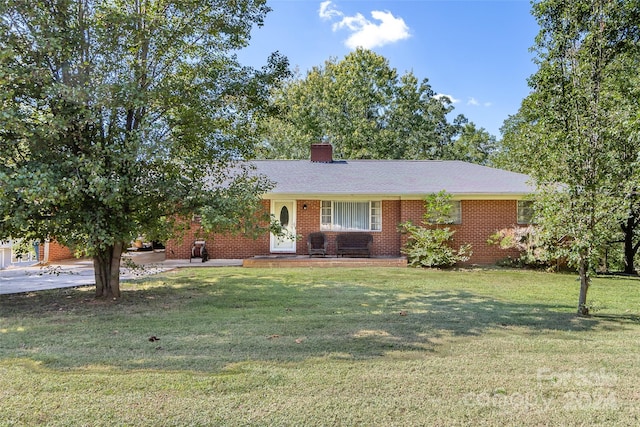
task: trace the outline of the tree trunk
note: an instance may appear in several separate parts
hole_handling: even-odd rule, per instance
[[[633,241],[636,224],[636,219],[634,215],[630,215],[625,224],[623,224],[621,228],[622,228],[624,235],[624,263],[625,261],[624,273],[629,274],[635,274],[634,262],[635,256],[638,250],[638,245],[634,245]]]
[[[586,259],[582,258],[580,261],[579,269],[580,281],[580,291],[578,309],[577,314],[580,316],[589,316],[589,309],[587,305],[587,293],[590,282],[589,274],[588,269],[588,263]]]
[[[104,249],[96,254],[93,258],[94,269],[95,273],[96,291],[96,298],[115,299],[120,298],[120,262],[124,244],[120,242]]]

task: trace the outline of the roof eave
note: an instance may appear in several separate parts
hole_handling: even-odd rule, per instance
[[[312,200],[363,199],[374,200],[423,200],[429,193],[411,193],[399,194],[377,193],[298,193],[268,192],[263,195],[263,199]],[[520,200],[528,198],[532,193],[528,192],[504,192],[492,193],[484,192],[482,193],[451,193],[453,200]]]

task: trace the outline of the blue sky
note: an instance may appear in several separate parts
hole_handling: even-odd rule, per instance
[[[311,67],[321,65],[330,58],[341,59],[357,46],[368,48],[388,59],[391,66],[401,74],[411,70],[419,79],[427,78],[436,93],[447,95],[454,100],[454,115],[463,114],[477,125],[499,137],[499,129],[508,116],[517,112],[522,99],[529,93],[527,78],[537,70],[530,50],[539,27],[530,13],[530,0],[389,0],[385,1],[341,0],[322,1],[310,0],[268,0],[268,5],[274,10],[267,16],[264,27],[253,29],[250,45],[238,54],[242,63],[258,67],[264,65],[270,52],[279,51],[288,57],[292,67],[298,67],[303,76]]]

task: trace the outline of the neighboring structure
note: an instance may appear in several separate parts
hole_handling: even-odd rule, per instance
[[[73,254],[70,249],[54,241],[52,242],[47,241],[43,244],[33,245],[33,251],[25,254],[18,254],[15,250],[15,242],[10,239],[5,241],[0,241],[0,269],[16,265],[33,264],[38,262],[45,263],[58,261],[73,258]]]
[[[0,269],[5,268],[12,264],[12,243],[9,241],[0,241]]]
[[[399,257],[406,238],[398,230],[398,224],[409,220],[417,224],[421,222],[424,211],[424,196],[444,190],[453,196],[455,210],[450,227],[455,230],[454,245],[471,243],[473,252],[469,264],[490,264],[516,253],[506,251],[487,243],[488,238],[497,231],[525,222],[529,207],[523,199],[534,190],[527,175],[520,174],[459,161],[350,160],[346,161],[333,161],[331,144],[313,144],[311,151],[311,160],[272,160],[254,161],[256,173],[265,175],[277,185],[264,197],[263,204],[292,234],[298,235],[300,239],[280,239],[267,234],[255,240],[247,237],[228,235],[216,235],[206,241],[210,258],[247,258],[260,255],[281,254],[305,255],[307,251],[306,237],[312,232],[323,231],[329,239],[327,255],[336,255],[335,240],[337,234],[349,231],[365,231],[373,235],[372,256]],[[166,247],[166,258],[189,258],[192,244],[198,235],[199,224],[194,222],[189,233],[180,242],[168,241]]]
[[[55,241],[46,241],[43,248],[41,245],[39,256],[40,262],[45,263],[54,262],[67,259],[74,258],[74,253],[67,247],[62,245]]]

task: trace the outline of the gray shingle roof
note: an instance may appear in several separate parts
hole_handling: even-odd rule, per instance
[[[521,197],[534,191],[534,187],[530,183],[530,176],[460,161],[414,161],[392,160],[360,160],[338,161],[331,163],[315,163],[308,160],[259,160],[251,162],[256,166],[257,172],[270,178],[276,185],[270,194],[279,196],[307,194],[311,197],[323,195],[366,195],[418,197],[443,190],[455,196],[484,196],[503,197],[508,196]]]

